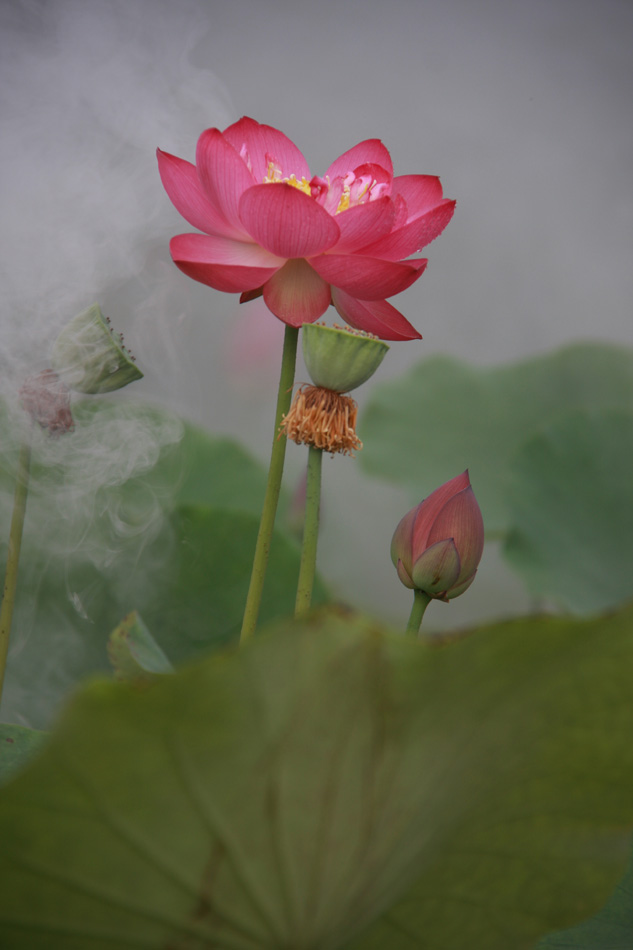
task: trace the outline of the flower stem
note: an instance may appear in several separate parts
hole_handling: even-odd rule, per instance
[[[308,456],[304,529],[302,551],[295,609],[295,616],[299,618],[303,617],[308,613],[310,608],[315,575],[320,512],[321,480],[323,450],[310,446]]]
[[[278,433],[283,415],[287,414],[290,406],[294,380],[298,334],[298,328],[286,326],[285,331],[281,369],[275,420],[275,425],[268,479],[254,558],[250,584],[244,612],[240,643],[244,642],[252,636],[257,625],[272,535],[280,491],[284,465],[286,444],[286,436]]]
[[[0,609],[0,698],[2,693],[8,650],[17,581],[19,560],[28,491],[31,451],[30,441],[26,439],[22,445],[19,453],[12,519],[10,529],[6,570],[2,601]]]
[[[414,590],[414,601],[406,630],[406,634],[417,635],[419,631],[423,616],[428,605],[430,603],[431,597],[421,590]]]

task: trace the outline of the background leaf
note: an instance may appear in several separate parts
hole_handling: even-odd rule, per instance
[[[550,935],[539,942],[537,950],[629,950],[633,945],[633,858],[623,879],[618,885],[615,892],[601,911],[589,920],[569,930]]]
[[[27,763],[42,747],[47,737],[46,733],[30,729],[16,724],[0,723],[0,784],[4,782]]]
[[[633,598],[633,413],[615,410],[585,410],[563,415],[526,441],[512,463],[508,491],[512,529],[506,541],[504,552],[510,563],[522,575],[532,595],[550,598],[560,607],[577,614],[604,611]]]
[[[150,633],[137,611],[132,611],[117,625],[108,638],[107,652],[117,679],[144,682],[156,675],[162,675],[173,672],[173,667]]]
[[[439,356],[426,359],[395,381],[376,387],[358,428],[365,445],[358,461],[367,473],[392,480],[410,489],[416,503],[442,483],[468,468],[488,532],[506,532],[509,523],[508,488],[511,460],[524,441],[556,415],[570,409],[611,407],[633,410],[633,349],[606,344],[590,343],[573,345],[516,363],[490,367],[476,367],[451,358]]]
[[[528,950],[539,937],[596,912],[623,872],[633,820],[633,719],[629,673],[633,656],[633,610],[618,615],[586,622],[549,618],[501,624],[439,648],[389,634],[356,617],[325,613],[302,625],[287,621],[238,652],[217,654],[140,692],[124,684],[94,683],[77,696],[43,755],[0,793],[0,872],[9,883],[0,893],[0,936],[17,950],[100,950],[115,942],[118,947],[174,948],[223,946],[235,950],[299,945],[316,950],[430,947],[456,950]]]

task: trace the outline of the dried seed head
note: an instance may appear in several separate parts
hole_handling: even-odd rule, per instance
[[[357,415],[357,403],[350,397],[321,387],[303,384],[298,390],[288,414],[283,417],[281,430],[290,439],[299,444],[306,444],[333,454],[340,453],[353,456],[355,450],[362,449],[362,443],[356,434],[355,427]]]
[[[31,418],[43,428],[47,428],[52,436],[58,436],[64,433],[74,431],[74,422],[70,408],[70,393],[68,389],[59,377],[53,370],[48,369],[26,379],[19,392],[22,405]]]

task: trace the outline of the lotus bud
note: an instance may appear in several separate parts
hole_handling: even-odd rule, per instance
[[[121,388],[144,376],[135,364],[134,359],[123,344],[123,337],[109,328],[109,320],[103,316],[98,305],[94,304],[69,322],[59,334],[52,348],[51,359],[52,366],[69,388],[77,392],[93,394],[110,392]]]
[[[352,398],[343,394],[359,386],[373,375],[389,348],[385,343],[372,335],[346,328],[312,324],[303,326],[303,353],[306,366],[314,385],[304,385],[299,388],[289,412],[282,420],[282,431],[297,444],[306,444],[332,453],[353,454],[353,450],[362,448],[362,443],[356,434],[357,404]]]
[[[483,519],[469,480],[468,470],[440,487],[403,517],[395,531],[391,547],[391,557],[400,579],[404,585],[410,589],[423,591],[429,597],[447,602],[465,591],[473,581],[482,555],[484,539]]]

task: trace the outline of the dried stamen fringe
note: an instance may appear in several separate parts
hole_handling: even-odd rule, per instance
[[[307,444],[331,453],[339,453],[353,455],[353,450],[362,449],[362,443],[356,434],[355,427],[357,415],[357,403],[350,397],[321,387],[305,384],[298,389],[288,414],[282,418],[281,428],[288,438],[299,444]]]

